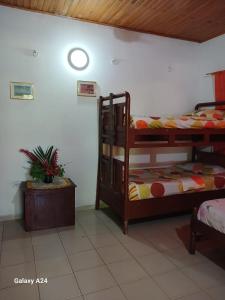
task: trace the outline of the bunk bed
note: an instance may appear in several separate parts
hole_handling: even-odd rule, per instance
[[[136,128],[131,125],[130,106],[130,96],[128,92],[119,94],[114,94],[110,93],[107,97],[100,97],[99,102],[99,146],[96,200],[95,208],[99,210],[100,204],[100,200],[106,203],[114,212],[118,214],[123,223],[123,232],[126,234],[128,230],[128,222],[135,219],[160,216],[175,213],[188,212],[206,200],[225,197],[225,187],[212,190],[206,190],[196,191],[166,195],[162,197],[157,196],[138,201],[130,201],[129,196],[129,161],[130,149],[135,148],[170,147],[192,147],[192,161],[211,163],[225,167],[225,160],[223,155],[198,151],[198,147],[207,147],[208,145],[225,147],[225,128],[184,128]],[[225,101],[218,103],[212,102],[196,104],[195,111],[207,107],[224,105]],[[124,159],[120,160],[114,156],[113,151],[114,147],[122,147],[124,150]]]

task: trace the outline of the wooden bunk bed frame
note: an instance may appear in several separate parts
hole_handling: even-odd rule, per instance
[[[218,198],[225,197],[225,189],[178,194],[136,201],[130,201],[128,197],[129,179],[129,152],[131,148],[173,147],[188,146],[192,147],[192,161],[210,162],[216,164],[224,164],[223,157],[215,155],[214,153],[202,153],[197,151],[197,147],[215,146],[219,145],[225,147],[225,129],[178,129],[174,128],[166,129],[137,129],[130,127],[130,96],[128,92],[118,94],[114,94],[110,93],[108,97],[100,97],[99,102],[99,147],[96,202],[95,208],[99,209],[101,200],[111,207],[120,217],[123,223],[123,232],[126,234],[128,230],[128,221],[136,219],[158,216],[191,211],[195,206],[199,206],[203,201]],[[124,151],[124,161],[116,159],[113,155],[113,146],[123,147]],[[197,110],[202,107],[217,106],[224,105],[225,101],[220,103],[210,102],[197,104],[195,108]],[[103,146],[107,144],[109,149],[107,155],[103,153]]]

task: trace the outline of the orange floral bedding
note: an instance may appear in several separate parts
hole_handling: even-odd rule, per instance
[[[160,168],[132,169],[129,172],[129,200],[132,201],[151,198],[187,192],[218,189],[225,188],[225,170],[219,173],[215,174],[210,174],[209,172],[203,173],[197,173],[190,171],[188,171],[176,166],[170,166],[172,167]]]
[[[225,112],[217,110],[204,110],[206,111],[195,112],[185,115],[175,117],[171,116],[169,117],[147,116],[134,116],[136,115],[131,116],[131,127],[138,129],[149,128],[184,128],[182,129],[189,128],[195,129],[210,128],[225,128]]]

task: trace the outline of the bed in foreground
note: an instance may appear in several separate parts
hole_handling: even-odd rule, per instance
[[[220,198],[222,199],[217,199],[206,201],[201,204],[199,208],[194,208],[194,209],[191,221],[191,229],[189,246],[189,250],[190,254],[195,254],[196,248],[196,243],[198,236],[204,234],[208,237],[209,235],[212,239],[225,240],[225,198]]]
[[[198,189],[189,191],[182,193],[163,194],[163,195],[152,192],[141,201],[132,201],[131,197],[129,169],[129,157],[131,148],[173,147],[191,147],[192,151],[192,161],[225,167],[225,162],[224,155],[220,154],[198,152],[197,148],[209,146],[220,146],[225,148],[225,116],[220,116],[220,112],[218,111],[219,116],[206,116],[201,112],[196,118],[202,118],[198,120],[191,119],[191,126],[183,128],[175,126],[175,122],[159,123],[158,120],[152,120],[141,119],[135,120],[130,115],[130,96],[128,92],[116,95],[112,94],[106,97],[100,97],[99,106],[99,151],[96,202],[96,209],[99,209],[101,200],[107,204],[122,218],[124,234],[128,232],[128,221],[148,217],[154,217],[174,213],[189,212],[196,206],[207,200],[225,197],[225,189],[223,185],[210,189]],[[113,156],[113,147],[115,146],[124,148],[124,157],[122,161]],[[224,105],[225,102],[218,103],[210,102],[197,104],[195,108],[197,111],[203,108]],[[108,152],[104,154],[103,147],[108,144]]]

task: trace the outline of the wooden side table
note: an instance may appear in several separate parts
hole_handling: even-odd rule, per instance
[[[63,178],[52,184],[39,184],[31,181],[27,181],[22,183],[22,189],[24,197],[24,222],[25,230],[27,231],[45,229],[56,227],[74,225],[75,223],[75,190],[76,186],[71,180],[66,178]]]

